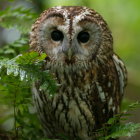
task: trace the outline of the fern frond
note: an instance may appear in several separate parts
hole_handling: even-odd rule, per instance
[[[131,137],[135,135],[138,130],[139,132],[140,128],[140,123],[134,123],[130,122],[125,124],[120,124],[116,125],[113,127],[111,127],[111,130],[110,135],[109,135],[105,137],[100,139],[101,140],[109,140],[111,138],[127,137]]]
[[[17,40],[12,43],[8,44],[4,46],[0,49],[0,56],[3,57],[1,56],[6,57],[13,57],[17,55],[18,54],[20,53],[18,52],[22,52],[26,50],[28,49],[26,48],[29,48],[28,42],[28,38],[26,37],[21,37],[21,38]]]
[[[103,124],[105,125],[94,134],[97,134],[99,136],[99,140],[109,140],[110,138],[114,138],[125,137],[123,136],[129,137],[134,136],[139,130],[140,132],[140,123],[134,123],[128,122],[130,123],[123,122],[126,120],[128,120],[128,116],[132,115],[131,114],[127,112],[134,110],[140,106],[140,102],[136,102],[134,103],[133,103],[129,105],[128,105],[127,109],[119,114],[115,115],[112,119],[111,117],[106,124]],[[105,136],[101,135],[103,134],[107,135]]]
[[[22,32],[24,33],[28,33],[31,27],[31,26],[36,18],[37,18],[37,14],[35,13],[30,9],[25,8],[21,7],[13,9],[13,8],[10,7],[0,12],[0,25],[5,28],[11,28],[15,27],[16,28]]]
[[[46,91],[51,95],[55,93],[56,87],[56,83],[53,79],[51,74],[50,74],[48,70],[42,70],[42,66],[45,62],[44,59],[46,58],[46,54],[42,53],[41,55],[36,52],[31,52],[29,53],[25,53],[24,55],[20,55],[12,59],[4,59],[0,61],[0,69],[1,69],[5,68],[7,72],[7,75],[9,75],[13,74],[15,76],[19,76],[20,80],[23,81],[23,80],[26,81],[33,83],[31,82],[40,81],[41,83],[40,90],[42,90]]]

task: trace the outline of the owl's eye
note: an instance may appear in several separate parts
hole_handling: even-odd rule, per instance
[[[84,43],[88,42],[88,41],[90,37],[89,33],[84,31],[82,31],[78,34],[77,38],[80,42]]]
[[[63,33],[61,31],[57,30],[53,31],[51,34],[51,38],[55,41],[62,41],[64,37]]]

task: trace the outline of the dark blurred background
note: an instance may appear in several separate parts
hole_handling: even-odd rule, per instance
[[[9,5],[11,5],[14,7],[21,5],[25,7],[29,7],[33,8],[39,13],[48,8],[54,6],[73,5],[86,6],[96,10],[98,12],[102,15],[107,22],[112,32],[114,39],[114,49],[117,54],[121,57],[126,65],[128,72],[128,84],[125,95],[125,101],[130,102],[132,102],[140,100],[140,46],[140,1],[138,0],[20,0],[15,1],[13,0],[6,1],[4,0],[0,0],[0,11],[4,9]],[[6,44],[11,43],[18,39],[20,36],[20,32],[16,29],[5,29],[1,27],[0,28],[0,49]],[[138,122],[140,122],[140,109],[137,109],[130,118],[129,121]],[[131,138],[127,138],[125,139],[134,140],[139,140],[140,134],[137,134],[137,135]],[[0,110],[0,115],[2,112],[2,110]]]

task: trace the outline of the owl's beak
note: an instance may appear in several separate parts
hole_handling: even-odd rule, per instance
[[[67,52],[67,57],[70,61],[73,55],[72,49],[70,47]]]
[[[73,48],[68,48],[66,52],[65,50],[65,56],[66,54],[65,61],[67,64],[71,63],[75,63],[73,62],[75,61],[73,55],[74,57],[74,53],[72,49]]]

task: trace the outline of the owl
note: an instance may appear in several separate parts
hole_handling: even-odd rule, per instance
[[[86,7],[74,6],[57,6],[49,9],[43,12],[33,25],[30,37],[30,50],[42,53],[46,53],[48,57],[47,57],[44,69],[49,71],[54,74],[57,82],[60,86],[57,90],[55,95],[50,98],[46,91],[40,90],[40,83],[36,82],[33,87],[33,94],[35,103],[42,126],[45,133],[48,138],[57,139],[61,139],[61,136],[65,136],[72,140],[72,139],[89,140],[96,140],[95,132],[99,129],[112,117],[120,112],[120,107],[123,96],[127,78],[126,73],[126,69],[121,59],[113,52],[113,39],[109,28],[102,16],[95,11]]]

